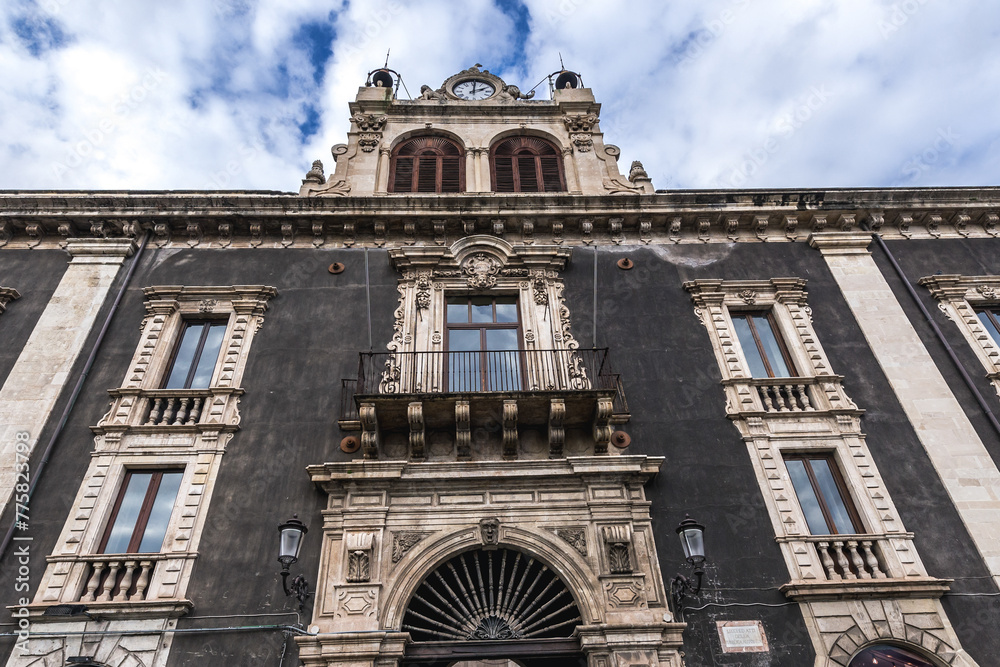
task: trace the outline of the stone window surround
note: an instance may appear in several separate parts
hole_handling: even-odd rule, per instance
[[[184,474],[160,553],[155,558],[143,600],[87,601],[88,606],[102,609],[102,613],[163,617],[185,614],[192,604],[184,597],[222,456],[240,421],[236,405],[242,390],[238,389],[253,337],[262,324],[268,300],[276,294],[275,288],[263,286],[157,286],[145,288],[147,314],[142,323],[139,343],[122,387],[110,391],[113,401],[108,412],[95,427],[95,452],[60,537],[47,566],[34,601],[33,613],[41,613],[47,605],[78,602],[86,594],[91,562],[115,560],[96,553],[127,471],[138,469],[184,469]],[[201,419],[196,425],[143,425],[150,400],[143,392],[158,391],[186,317],[227,319],[227,330]]]
[[[1000,346],[983,327],[976,312],[984,308],[1000,308],[1000,276],[966,276],[951,274],[921,277],[917,283],[927,288],[939,303],[938,307],[946,316],[956,324],[987,371],[987,375],[1000,397]]]
[[[793,406],[790,412],[813,411],[831,411],[855,414],[858,408],[845,393],[841,385],[842,377],[834,374],[813,328],[804,279],[788,277],[765,280],[697,280],[684,283],[682,287],[692,294],[696,314],[709,331],[713,348],[719,361],[727,396],[727,414],[765,413],[776,406],[770,400],[782,400],[772,392],[769,400],[765,387],[774,386],[784,394],[786,401],[794,401],[796,392],[807,401],[802,411]],[[733,325],[730,312],[770,312],[776,327],[776,335],[780,336],[802,381],[785,384],[766,378],[753,378]]]
[[[928,577],[912,543],[912,534],[905,531],[872,458],[859,422],[862,413],[841,388],[841,377],[834,374],[813,328],[802,278],[776,278],[758,281],[697,280],[684,284],[696,306],[696,313],[709,331],[723,377],[728,413],[747,444],[756,475],[792,580],[782,588],[791,599],[811,599],[858,593],[858,589],[882,593],[898,591],[936,596],[945,590],[939,581]],[[819,380],[809,410],[763,410],[757,394],[752,390],[750,373],[732,326],[729,310],[744,312],[754,309],[770,312],[798,371]],[[795,453],[830,454],[846,484],[849,499],[858,513],[866,533],[855,536],[811,536],[784,464],[784,456]],[[860,542],[868,540],[874,556],[883,578],[841,579],[821,554],[824,542],[832,547],[831,555],[866,557]]]
[[[98,425],[105,433],[110,429],[144,431],[167,427],[175,430],[190,429],[234,430],[239,422],[237,404],[243,389],[239,387],[253,337],[262,324],[269,300],[276,295],[275,287],[257,286],[152,286],[144,289],[147,314],[141,325],[141,338],[121,387],[110,392],[113,399],[111,408]],[[214,319],[227,321],[227,329],[208,390],[160,390],[187,319]],[[185,394],[207,395],[198,406],[201,415],[194,419],[193,405],[186,407],[191,418],[183,424],[168,424],[166,408],[161,407],[159,416],[162,422],[150,418],[158,393],[169,397]],[[180,415],[176,407],[173,415]]]
[[[573,350],[580,347],[571,332],[569,311],[563,300],[564,285],[559,275],[572,253],[566,247],[542,245],[513,245],[500,238],[483,235],[473,235],[462,239],[447,247],[406,247],[390,249],[389,254],[396,269],[402,273],[398,286],[399,304],[395,311],[393,336],[387,347],[393,352],[444,352],[446,331],[446,295],[474,293],[518,295],[523,348],[544,350],[559,349]],[[545,388],[536,386],[541,380],[528,376],[529,388]]]

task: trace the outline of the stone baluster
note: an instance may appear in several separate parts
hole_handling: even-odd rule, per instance
[[[179,398],[179,406],[174,420],[171,425],[183,425],[187,417],[189,404],[192,399],[188,397]]]
[[[101,576],[105,566],[105,563],[100,561],[92,563],[92,573],[87,583],[86,593],[83,597],[83,601],[91,602],[96,601],[96,592],[100,582]]]
[[[834,554],[836,558],[837,565],[844,574],[844,578],[850,580],[857,579],[857,575],[851,570],[849,561],[844,552],[844,541],[833,541],[833,546]]]
[[[128,591],[131,587],[136,567],[136,561],[127,561],[124,563],[125,567],[125,574],[120,584],[118,593],[113,597],[114,601],[124,601],[128,599],[127,595]]]
[[[174,397],[169,397],[166,402],[166,407],[163,416],[162,422],[158,423],[165,425],[169,425],[173,420],[176,409],[177,399]]]
[[[192,406],[187,423],[189,425],[197,424],[200,416],[202,406],[205,400],[203,397],[194,397]]]
[[[118,572],[121,567],[121,562],[116,560],[108,562],[109,572],[104,582],[100,601],[112,602],[112,594],[116,581]]]
[[[872,578],[865,567],[865,563],[858,549],[858,541],[852,540],[847,542],[848,552],[852,565],[852,571],[857,573],[860,579],[868,579]]]
[[[786,400],[787,388],[783,385],[775,385],[773,389],[778,405],[778,412],[793,410],[794,406],[789,404],[790,402]]]
[[[145,599],[145,594],[149,581],[153,565],[153,561],[141,561],[140,564],[141,572],[136,584],[136,590],[133,598],[139,600]]]
[[[815,408],[811,404],[808,389],[806,385],[798,385],[797,388],[798,396],[804,411],[813,411]]]
[[[145,425],[156,425],[158,422],[161,414],[163,399],[158,397],[153,400],[153,405],[150,411],[148,420]]]
[[[868,566],[871,570],[874,578],[879,579],[887,578],[886,574],[882,569],[877,558],[874,554],[872,548],[872,541],[866,540],[861,542],[861,547],[863,551],[864,559]]]
[[[822,564],[829,580],[839,580],[841,579],[840,575],[836,572],[834,564],[829,552],[830,543],[823,541],[817,543],[817,546]]]

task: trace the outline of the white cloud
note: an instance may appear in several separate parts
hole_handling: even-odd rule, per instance
[[[453,3],[436,0],[399,0],[300,2],[289,0],[192,0],[153,4],[106,0],[20,0],[0,8],[0,187],[11,189],[86,188],[143,189],[222,188],[294,190],[313,158],[329,159],[329,146],[345,140],[349,102],[370,69],[380,66],[391,47],[390,66],[399,71],[412,95],[424,82],[435,87],[451,74],[478,61],[526,90],[564,62],[580,72],[601,103],[605,139],[622,147],[624,164],[640,158],[659,188],[986,185],[1000,182],[1000,116],[995,112],[996,82],[1000,77],[1000,45],[990,32],[1000,19],[1000,6],[933,0],[709,0],[697,3],[650,0],[524,0],[531,14],[523,62],[515,62],[515,22],[490,0]],[[303,25],[331,24],[336,36],[321,78],[315,80],[314,48],[302,34]],[[61,30],[66,40],[52,48],[23,36]],[[318,131],[305,139],[300,132],[311,107],[318,115]]]

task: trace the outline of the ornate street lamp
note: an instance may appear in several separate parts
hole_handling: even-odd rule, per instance
[[[278,559],[282,566],[281,572],[283,589],[286,596],[294,594],[299,603],[299,609],[302,610],[305,602],[311,595],[307,581],[301,574],[296,575],[291,582],[291,589],[286,582],[290,573],[289,566],[297,561],[304,535],[308,532],[308,528],[297,519],[297,515],[279,526],[279,555]]]
[[[671,580],[670,589],[676,620],[683,620],[683,601],[687,595],[696,595],[700,592],[704,571],[701,566],[705,561],[704,535],[705,527],[692,519],[686,514],[684,519],[676,529],[687,561],[693,567],[694,581],[683,575],[678,574]]]

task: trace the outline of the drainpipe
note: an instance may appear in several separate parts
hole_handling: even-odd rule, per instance
[[[152,232],[147,229],[127,271],[108,314],[87,359],[84,367],[75,385],[69,400],[62,413],[59,421],[46,446],[38,465],[34,469],[28,492],[29,502],[42,475],[56,443],[64,428],[82,390],[85,381],[96,359],[97,354],[112,320],[116,313],[133,274],[142,256]],[[15,515],[0,545],[0,558],[2,558],[11,542],[17,524],[16,505]]]

